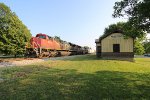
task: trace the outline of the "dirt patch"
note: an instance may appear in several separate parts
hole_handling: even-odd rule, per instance
[[[18,72],[14,74],[13,77],[14,78],[22,78],[27,76],[28,75],[24,72]]]
[[[35,64],[43,61],[45,60],[39,59],[23,59],[25,60],[17,61],[16,61],[11,62],[17,66],[22,66],[26,65]]]
[[[8,62],[19,61],[26,60],[30,60],[39,59],[37,58],[2,58],[1,57],[0,62]]]
[[[8,59],[0,59],[0,67],[6,67],[17,66],[21,66],[28,65],[40,62],[44,61],[44,60],[36,58],[8,58],[10,59],[6,58]]]

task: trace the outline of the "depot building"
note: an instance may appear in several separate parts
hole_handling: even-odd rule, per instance
[[[96,46],[96,53],[97,57],[134,57],[134,50],[133,52],[134,44],[134,39],[131,37],[125,37],[123,33],[120,31],[114,31],[114,32],[107,34],[103,35],[98,39],[95,40]]]

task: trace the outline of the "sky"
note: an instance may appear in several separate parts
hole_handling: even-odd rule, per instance
[[[104,30],[108,25],[116,23],[120,21],[126,21],[126,19],[122,18],[117,18],[117,19],[112,17],[114,3],[119,0],[0,0],[1,3],[5,3],[6,5],[10,7],[11,10],[17,14],[17,15],[23,22],[28,28],[31,32],[32,36],[34,36],[38,33],[42,33],[46,34],[50,36],[58,36],[62,39],[66,41],[70,42],[83,46],[88,46],[92,48],[93,49],[95,49],[95,39],[99,38],[99,36],[103,34]]]

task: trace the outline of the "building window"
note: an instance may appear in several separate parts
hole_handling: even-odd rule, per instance
[[[118,53],[120,52],[120,44],[113,44],[113,52]]]

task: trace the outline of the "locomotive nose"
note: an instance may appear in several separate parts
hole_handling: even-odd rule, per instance
[[[32,37],[30,41],[31,45],[33,45],[34,37]]]
[[[41,46],[40,43],[41,39],[37,37],[32,37],[30,41],[32,48],[39,48]]]
[[[35,43],[37,43],[36,38],[37,37],[32,37],[30,41],[32,47],[35,48],[36,47]]]

